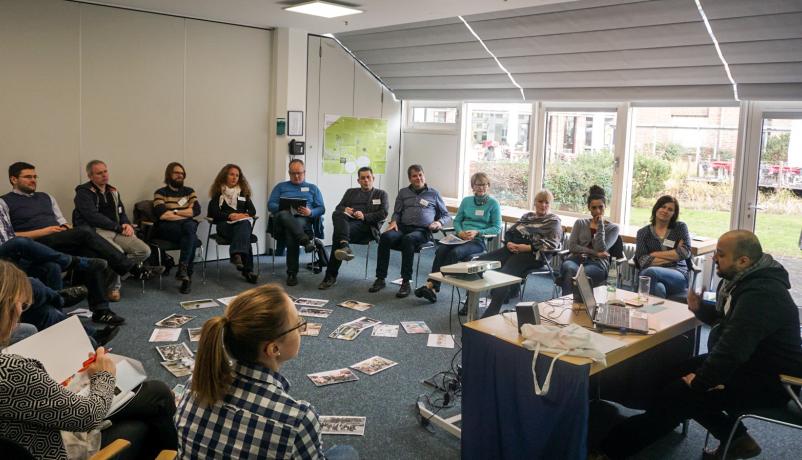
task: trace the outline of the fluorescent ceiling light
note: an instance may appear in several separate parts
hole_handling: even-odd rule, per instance
[[[319,0],[315,0],[283,8],[287,11],[311,15],[323,17],[327,18],[331,18],[362,13],[364,11],[340,5]]]

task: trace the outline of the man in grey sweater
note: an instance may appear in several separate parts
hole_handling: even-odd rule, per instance
[[[362,244],[379,239],[379,228],[388,215],[388,196],[386,192],[380,189],[374,188],[374,176],[371,168],[366,166],[358,169],[358,180],[360,187],[348,189],[332,214],[333,229],[332,248],[334,256],[329,262],[324,279],[319,285],[319,289],[327,289],[335,284],[342,261],[351,260],[355,257],[348,243]]]
[[[448,211],[438,191],[427,186],[422,166],[415,164],[408,167],[408,177],[411,185],[400,190],[396,198],[392,219],[387,228],[380,238],[375,281],[368,291],[377,292],[386,286],[385,279],[387,275],[391,249],[401,250],[402,254],[402,264],[401,268],[402,284],[396,296],[400,298],[406,297],[411,293],[410,280],[413,272],[412,268],[415,250],[421,245],[430,240],[433,232],[438,230],[451,221]]]

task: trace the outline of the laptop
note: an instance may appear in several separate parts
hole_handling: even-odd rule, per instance
[[[280,197],[279,210],[294,210],[301,207],[305,207],[308,201],[304,198],[296,198]]]
[[[590,318],[595,325],[602,328],[621,330],[645,334],[649,333],[648,320],[648,315],[619,305],[598,304],[594,296],[593,289],[584,270],[584,265],[580,265],[575,280],[581,297]]]

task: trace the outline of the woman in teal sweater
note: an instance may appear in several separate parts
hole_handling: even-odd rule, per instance
[[[474,195],[463,198],[454,221],[454,229],[457,236],[465,242],[460,244],[438,244],[431,272],[439,272],[441,266],[453,264],[462,261],[470,260],[475,254],[487,251],[483,235],[497,235],[501,228],[501,212],[499,202],[489,195],[490,180],[484,172],[477,172],[471,178],[471,185]],[[415,290],[416,297],[425,298],[434,304],[437,299],[436,291],[439,291],[440,283],[434,280],[429,279],[426,284]]]

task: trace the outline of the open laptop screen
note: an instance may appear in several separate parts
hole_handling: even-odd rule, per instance
[[[597,303],[594,296],[593,290],[584,269],[584,265],[580,265],[575,278],[579,292],[588,314],[591,319],[595,319],[595,312],[597,307]]]

